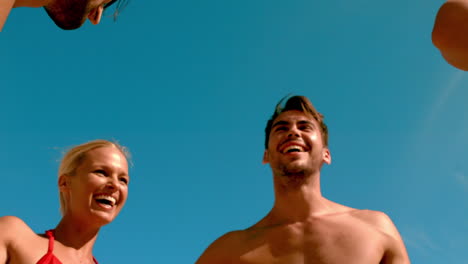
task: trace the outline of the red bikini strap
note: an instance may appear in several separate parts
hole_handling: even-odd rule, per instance
[[[49,239],[48,252],[53,252],[54,244],[54,230],[47,230],[46,233],[46,235]]]

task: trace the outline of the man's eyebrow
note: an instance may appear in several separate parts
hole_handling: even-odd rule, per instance
[[[277,126],[288,125],[290,123],[287,121],[282,120],[275,122],[272,126],[273,129],[276,125]]]
[[[302,124],[307,124],[311,125],[315,127],[316,126],[315,123],[311,122],[313,121],[306,120],[302,120],[297,123]]]

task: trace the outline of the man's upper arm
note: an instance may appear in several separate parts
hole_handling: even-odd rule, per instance
[[[383,264],[409,264],[410,262],[404,243],[396,227],[392,221],[385,213],[381,212],[374,212],[377,214],[376,219],[376,223],[381,230],[381,231],[391,237],[384,257]]]
[[[432,34],[432,39],[433,43],[440,51],[445,60],[453,66],[463,70],[468,70],[468,0],[449,0],[442,5],[437,14]]]
[[[226,234],[222,236],[213,242],[203,253],[199,258],[195,264],[222,264],[220,263],[226,264],[231,263],[231,254],[235,251],[236,247],[234,242],[236,239],[238,231],[234,231]]]

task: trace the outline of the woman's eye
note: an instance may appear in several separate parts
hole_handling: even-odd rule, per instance
[[[128,184],[128,179],[126,178],[122,178],[119,180],[125,184]]]
[[[106,175],[106,172],[104,170],[98,169],[100,170],[95,170],[94,173],[104,175]]]

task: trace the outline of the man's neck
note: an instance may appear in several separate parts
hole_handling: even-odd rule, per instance
[[[320,174],[319,172],[313,175],[280,176],[274,175],[275,202],[270,214],[271,220],[282,222],[290,222],[305,221],[313,217],[329,213],[332,211],[334,203],[328,200],[322,196],[320,188]]]

